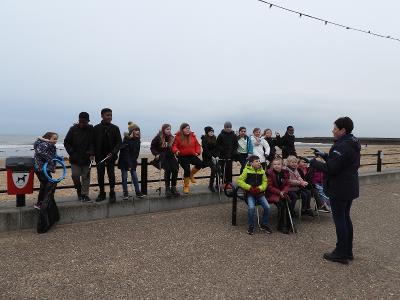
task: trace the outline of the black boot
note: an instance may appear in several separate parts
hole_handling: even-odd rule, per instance
[[[76,190],[78,199],[78,201],[82,201],[82,197],[81,188],[77,188]]]
[[[213,193],[217,192],[216,191],[214,187],[214,179],[215,178],[211,177],[210,178],[208,189]]]
[[[100,191],[100,192],[98,196],[95,201],[98,202],[100,202],[106,200],[106,193],[104,191]]]
[[[171,191],[174,197],[179,197],[180,195],[180,194],[177,189],[176,186],[172,186],[171,189]]]
[[[111,204],[116,202],[116,197],[115,192],[114,190],[110,190],[109,199],[109,203]]]
[[[173,196],[173,194],[171,188],[168,186],[166,186],[165,189],[165,194],[166,198],[172,198]]]

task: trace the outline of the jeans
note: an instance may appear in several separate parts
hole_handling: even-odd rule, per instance
[[[130,172],[132,180],[132,183],[134,187],[136,193],[140,192],[140,188],[139,187],[137,174],[135,169],[131,169],[129,172]],[[122,182],[123,192],[128,192],[128,182],[127,184],[128,179],[128,170],[122,170],[121,168],[121,172]]]
[[[233,163],[231,159],[228,160],[226,159],[219,161],[220,167],[222,174],[223,183],[231,183],[232,181],[232,163]]]
[[[342,256],[348,256],[353,254],[352,250],[353,244],[353,227],[352,222],[350,216],[350,211],[353,200],[337,199],[331,199],[332,216],[335,224],[336,230],[337,239],[336,248],[334,251],[337,255]]]
[[[90,179],[90,171],[89,166],[80,166],[75,164],[71,164],[72,178],[76,190],[81,190],[82,195],[86,195],[87,196],[89,195]]]
[[[269,212],[270,207],[265,196],[260,196],[256,199],[254,196],[250,195],[249,194],[247,198],[248,202],[248,224],[251,228],[255,226],[254,220],[255,208],[256,204],[260,204],[263,208],[264,212],[263,211],[262,225],[266,225],[268,224]]]
[[[324,204],[328,206],[330,206],[330,200],[328,196],[325,193],[322,185],[316,184],[314,184],[316,192],[318,195],[319,200]]]

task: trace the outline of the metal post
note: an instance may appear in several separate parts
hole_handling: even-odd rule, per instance
[[[148,159],[146,158],[142,158],[141,161],[141,192],[146,195],[147,195],[148,176]]]
[[[381,172],[382,170],[382,150],[378,150],[377,155],[377,172]]]
[[[234,188],[232,202],[232,225],[235,226],[236,226],[237,222],[236,223],[237,215],[237,190],[238,189]]]
[[[24,207],[26,205],[25,201],[26,197],[25,194],[21,194],[23,195],[16,195],[16,207]]]

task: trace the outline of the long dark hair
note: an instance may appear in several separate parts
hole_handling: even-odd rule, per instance
[[[172,134],[172,133],[168,136],[166,136],[164,132],[169,126],[171,129],[171,125],[166,123],[162,125],[161,129],[158,134],[158,135],[160,139],[160,144],[162,148],[165,143],[168,147],[172,147],[173,141],[174,141],[174,137]]]
[[[186,136],[183,131],[183,129],[189,126],[189,127],[191,126],[187,123],[182,123],[180,126],[180,139],[182,143],[187,145],[190,144],[190,138],[189,136],[190,134]]]

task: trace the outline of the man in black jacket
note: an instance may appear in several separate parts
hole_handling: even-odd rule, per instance
[[[232,182],[232,161],[236,156],[238,147],[238,143],[236,135],[232,129],[232,123],[228,121],[224,123],[224,128],[218,136],[217,141],[218,152],[220,153],[220,163],[221,169],[225,176],[223,179],[225,183]]]
[[[93,131],[93,126],[89,124],[89,115],[86,111],[79,114],[79,119],[78,124],[73,125],[69,130],[64,140],[64,145],[66,150],[69,155],[69,160],[71,165],[72,179],[78,196],[78,200],[85,202],[90,202],[89,194],[90,178],[90,163],[94,158]]]
[[[353,200],[359,197],[359,188],[358,169],[360,165],[360,153],[361,147],[359,142],[351,133],[354,127],[352,120],[348,117],[343,117],[336,120],[334,123],[333,133],[335,142],[328,154],[316,150],[315,155],[322,157],[326,163],[313,159],[310,163],[311,167],[322,171],[327,175],[326,192],[330,199],[333,217],[336,229],[337,241],[335,250],[330,253],[325,253],[323,257],[327,260],[347,264],[349,260],[353,260],[353,228],[350,216],[350,211]]]
[[[120,131],[119,127],[111,123],[112,119],[112,110],[108,108],[104,108],[101,112],[102,121],[94,127],[94,134],[95,156],[97,166],[98,180],[100,191],[99,195],[96,200],[97,203],[106,199],[106,195],[104,187],[104,182],[105,170],[107,167],[107,174],[109,179],[110,189],[109,203],[114,203],[116,199],[114,188],[115,188],[115,172],[114,168],[122,142]]]
[[[276,142],[278,146],[278,147],[282,149],[282,158],[285,159],[290,156],[292,155],[297,157],[297,155],[294,143],[295,143],[294,129],[293,126],[288,126],[285,135],[282,137],[280,137],[279,133],[276,133]]]

